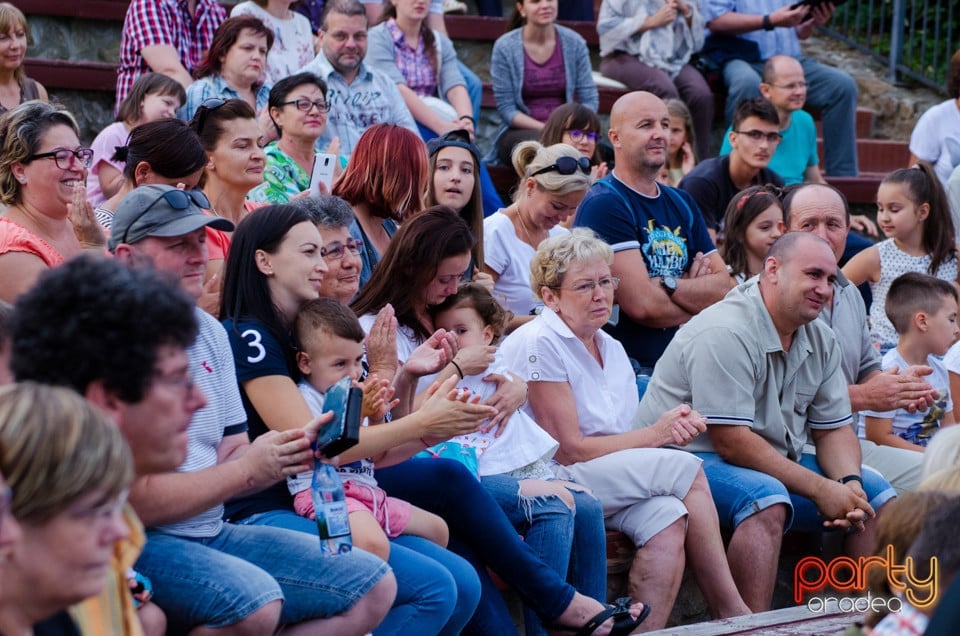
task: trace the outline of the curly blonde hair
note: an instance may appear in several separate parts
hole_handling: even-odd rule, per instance
[[[580,153],[570,145],[561,143],[545,146],[537,141],[525,141],[516,145],[511,155],[514,168],[523,181],[537,171],[555,164],[558,158],[565,156],[580,160]],[[573,174],[565,175],[555,170],[532,177],[540,188],[552,195],[561,196],[574,192],[588,190],[592,184],[592,176],[577,168]],[[523,187],[517,189],[516,199],[523,191]]]
[[[542,300],[541,289],[545,287],[555,289],[561,286],[565,274],[572,263],[600,259],[609,264],[613,264],[613,249],[588,228],[575,228],[571,232],[553,236],[541,242],[530,264],[531,288],[538,299]]]

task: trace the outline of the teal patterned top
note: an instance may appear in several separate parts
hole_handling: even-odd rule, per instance
[[[281,204],[289,202],[291,198],[308,189],[310,185],[311,175],[302,169],[298,163],[279,149],[278,143],[275,141],[268,144],[264,149],[266,160],[263,183],[249,192],[247,198],[252,201],[273,204]]]

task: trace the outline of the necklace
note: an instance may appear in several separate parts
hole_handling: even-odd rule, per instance
[[[522,229],[528,241],[534,249],[537,249],[539,242],[535,242],[532,237],[524,222],[523,217],[521,213],[519,203],[518,203],[516,207],[516,213]]]

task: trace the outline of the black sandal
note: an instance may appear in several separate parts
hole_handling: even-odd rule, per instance
[[[628,597],[619,597],[612,606],[607,604],[603,610],[591,618],[581,628],[552,625],[546,628],[549,630],[575,632],[575,636],[590,636],[603,624],[612,617],[615,621],[610,632],[610,636],[625,636],[632,633],[637,627],[645,621],[651,611],[650,605],[645,604],[638,617],[634,619],[630,613],[632,599]]]

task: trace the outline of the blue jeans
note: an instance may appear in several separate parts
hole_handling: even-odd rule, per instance
[[[404,535],[391,540],[388,563],[395,573],[398,588],[393,607],[375,631],[377,635],[395,634],[400,635],[413,633],[454,635],[459,633],[472,616],[480,596],[480,583],[470,563],[428,540],[410,535]],[[251,516],[241,523],[259,526],[282,527],[311,535],[316,543],[316,523],[292,512],[279,510]]]
[[[526,497],[519,494],[519,480],[505,475],[481,477],[481,483],[497,502],[517,531],[534,551],[538,558],[571,583],[580,592],[603,602],[606,588],[606,549],[604,524],[601,503],[587,492],[571,490],[576,508],[575,512],[556,496]],[[524,607],[525,633],[530,636],[547,634],[536,613]],[[581,549],[575,564],[571,554]]]
[[[821,64],[815,60],[801,56],[798,60],[802,66],[808,86],[806,105],[821,110],[823,129],[831,132],[831,143],[826,145],[825,169],[829,176],[858,176],[855,121],[857,102],[857,84],[846,72]],[[741,100],[758,97],[762,64],[751,64],[741,60],[732,60],[723,67],[723,77],[728,90],[726,105],[726,121],[731,124],[736,106]]]
[[[824,520],[813,502],[805,497],[789,492],[779,480],[765,473],[727,463],[715,453],[699,452],[694,454],[703,459],[703,466],[718,513],[721,527],[736,528],[744,519],[773,505],[785,504],[789,511],[783,531],[793,529],[803,532],[822,532]],[[870,505],[876,511],[890,499],[896,496],[896,492],[879,473],[868,467],[862,466],[863,487]],[[797,463],[819,475],[823,475],[815,455],[804,452]]]
[[[468,631],[479,633],[509,634],[515,632],[508,611],[499,593],[482,570],[482,566],[488,566],[520,595],[524,602],[544,620],[551,623],[565,610],[574,597],[575,589],[539,558],[529,546],[523,542],[496,501],[472,474],[459,462],[446,459],[410,459],[398,465],[375,471],[379,485],[391,495],[408,501],[441,516],[449,525],[451,536],[450,548],[480,566],[479,572],[482,586],[481,600]],[[476,621],[498,627],[475,628]]]
[[[283,600],[281,623],[285,624],[332,616],[345,612],[364,596],[389,570],[385,562],[359,549],[345,555],[329,556],[322,555],[314,530],[313,537],[277,528],[244,526],[226,523],[218,536],[203,538],[185,538],[154,531],[147,531],[148,540],[135,565],[136,569],[151,579],[154,587],[154,601],[166,613],[171,633],[185,633],[196,626],[223,627],[237,623],[272,600]]]

